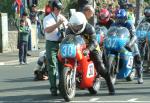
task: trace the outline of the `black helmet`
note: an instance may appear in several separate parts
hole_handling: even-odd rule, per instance
[[[52,4],[52,8],[57,7],[55,8],[62,9],[63,9],[62,3],[58,0],[59,1],[53,1]]]
[[[32,7],[37,7],[37,5],[36,4],[32,4],[31,8]]]
[[[147,6],[144,10],[144,14],[146,18],[147,17],[150,18],[150,5],[148,8]]]

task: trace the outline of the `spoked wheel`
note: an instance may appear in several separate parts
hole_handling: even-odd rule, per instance
[[[116,70],[117,66],[117,61],[115,60],[115,56],[110,56],[109,59],[109,65],[108,69],[109,67],[109,72],[113,86],[116,82],[117,70],[116,72],[117,68]]]
[[[115,71],[115,65],[111,64],[111,70],[110,75],[113,86],[116,82],[116,77],[117,75]]]
[[[65,101],[69,102],[70,101],[74,98],[76,89],[76,85],[74,75],[74,69],[70,69],[69,67],[65,67],[62,71],[61,77],[60,80],[60,91],[62,95],[65,100]]]
[[[136,72],[136,70],[134,68],[126,79],[127,81],[131,81],[134,80]]]
[[[101,83],[101,81],[100,77],[96,77],[93,85],[91,88],[88,88],[89,93],[92,94],[97,94],[98,90],[99,91]]]

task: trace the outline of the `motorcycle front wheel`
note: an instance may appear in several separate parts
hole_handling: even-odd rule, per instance
[[[114,56],[110,56],[108,59],[108,62],[109,66],[108,64],[109,73],[113,86],[116,82],[117,73],[116,75],[117,64],[118,65],[116,61]]]
[[[63,73],[59,76],[61,76],[60,79],[60,90],[61,94],[65,100],[65,101],[69,102],[70,101],[74,98],[76,90],[76,86],[74,73],[74,69],[72,69],[68,67],[64,67],[61,73]]]

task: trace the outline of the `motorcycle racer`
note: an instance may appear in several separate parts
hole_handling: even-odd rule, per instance
[[[110,18],[110,14],[108,10],[104,8],[102,8],[99,13],[98,17],[99,21],[96,25],[103,26],[105,26],[108,30],[111,25],[112,24],[114,23],[113,19]]]
[[[99,45],[96,40],[96,35],[94,27],[90,24],[88,23],[84,14],[80,12],[77,12],[75,13],[71,16],[69,22],[71,22],[67,25],[69,26],[67,30],[66,31],[66,35],[72,34],[75,35],[81,35],[85,40],[87,45],[87,49],[85,51],[84,49],[84,54],[90,53],[90,58],[94,63],[96,69],[98,73],[99,74],[105,79],[108,87],[109,93],[110,95],[114,95],[115,93],[114,85],[112,83],[109,75],[103,63],[102,56],[102,52],[100,50]]]
[[[143,69],[142,65],[141,58],[139,51],[138,46],[136,42],[137,38],[135,35],[135,29],[134,25],[128,22],[127,19],[127,14],[125,10],[123,9],[121,9],[117,11],[116,14],[116,21],[113,25],[112,23],[112,26],[118,26],[118,27],[120,26],[125,27],[129,30],[130,34],[130,41],[125,47],[126,49],[133,52],[134,54],[135,68],[137,72],[138,80],[138,84],[142,84],[143,82]]]
[[[145,16],[143,20],[140,22],[149,22],[150,24],[150,6],[147,6],[144,10],[144,16]]]

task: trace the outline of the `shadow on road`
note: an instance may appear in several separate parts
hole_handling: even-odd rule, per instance
[[[12,92],[15,91],[13,92],[19,91],[17,92],[22,91],[28,90],[28,91],[32,90],[36,91],[37,90],[45,90],[43,89],[49,90],[49,85],[42,85],[38,86],[34,86],[28,87],[17,88],[13,88],[0,90],[0,93],[7,92]]]
[[[24,95],[12,96],[0,97],[0,102],[3,101],[1,102],[8,103],[54,103],[59,102],[63,103],[64,102],[65,103],[63,99],[64,98],[61,98],[60,96],[54,97],[49,95],[51,94],[42,94],[32,95],[28,94],[30,95]]]

